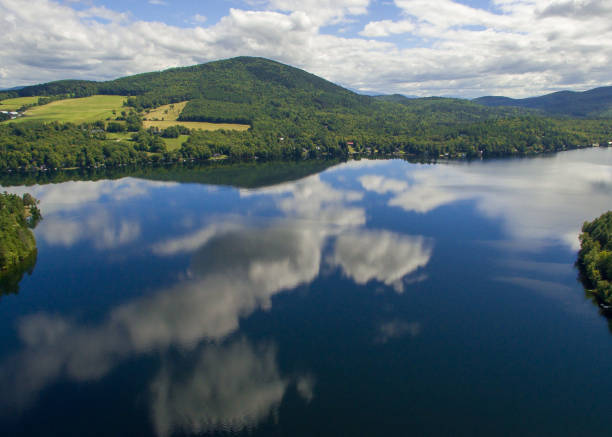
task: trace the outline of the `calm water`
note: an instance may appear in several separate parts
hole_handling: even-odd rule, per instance
[[[0,431],[5,435],[185,436],[218,433],[253,435],[578,436],[610,436],[612,413],[612,337],[606,320],[585,294],[574,269],[580,225],[612,208],[612,149],[575,151],[534,159],[421,165],[398,161],[362,161],[338,165],[295,181],[251,189],[171,181],[171,177],[144,179],[131,178],[8,188],[13,192],[30,192],[40,199],[44,219],[35,230],[40,254],[32,274],[24,276],[18,293],[0,297]],[[256,187],[268,179],[256,173],[246,186]]]

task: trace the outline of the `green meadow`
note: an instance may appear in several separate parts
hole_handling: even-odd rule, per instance
[[[202,130],[206,131],[221,130],[229,130],[244,131],[248,130],[251,126],[243,124],[223,123],[195,122],[187,121],[174,121],[170,120],[156,121],[144,120],[143,124],[145,128],[154,127],[161,129],[165,129],[169,127],[178,125],[183,126],[191,130]]]
[[[178,150],[181,146],[189,137],[188,135],[181,135],[177,138],[165,138],[163,139],[166,145],[168,151]]]
[[[96,95],[90,97],[60,100],[41,106],[36,106],[26,111],[22,117],[12,121],[22,123],[28,121],[37,121],[50,122],[54,121],[65,122],[71,122],[76,124],[96,121],[115,117],[113,111],[119,113],[126,108],[122,105],[126,98],[122,96],[116,96]]]
[[[0,111],[16,111],[23,106],[26,105],[37,103],[39,97],[18,97],[20,98],[15,98],[3,100],[0,103]]]
[[[234,130],[243,131],[248,130],[251,126],[243,124],[221,123],[198,122],[186,121],[178,121],[178,118],[188,102],[186,101],[180,103],[164,105],[147,111],[144,116],[143,121],[144,128],[155,127],[162,130],[172,126],[180,125],[193,130],[201,129],[206,131],[217,130]]]

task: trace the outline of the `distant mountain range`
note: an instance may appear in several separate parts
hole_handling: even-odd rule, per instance
[[[18,87],[14,87],[5,89],[0,89],[0,92],[5,92],[18,91],[26,87],[24,86],[16,86]]]
[[[566,91],[561,91],[541,96],[521,99],[514,99],[506,97],[496,96],[486,96],[472,100],[476,103],[491,107],[507,106],[533,109],[540,110],[549,114],[562,115],[577,117],[612,117],[612,87],[602,87],[582,92]]]

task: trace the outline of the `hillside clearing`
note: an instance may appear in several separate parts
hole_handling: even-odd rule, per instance
[[[172,151],[180,149],[181,145],[189,138],[189,135],[181,135],[177,138],[165,138],[163,139],[166,145],[168,151]]]
[[[208,131],[225,129],[223,130],[230,130],[245,131],[249,129],[250,125],[239,124],[219,123],[197,122],[189,122],[169,120],[159,121],[155,121],[145,120],[143,123],[145,128],[154,127],[161,129],[165,129],[172,126],[180,125],[192,130],[199,130],[197,129]]]
[[[181,113],[188,102],[184,101],[179,103],[164,105],[154,109],[152,109],[145,113],[143,120],[154,121],[176,121]]]
[[[3,100],[0,103],[0,111],[16,111],[25,105],[33,104],[38,102],[38,97],[18,97],[20,98],[15,98]]]
[[[23,117],[12,121],[19,123],[30,121],[39,121],[48,122],[57,121],[61,122],[84,123],[105,120],[110,117],[115,118],[113,111],[119,113],[126,108],[122,105],[126,97],[120,96],[95,95],[90,97],[60,100],[41,106],[37,106],[30,109],[25,112]]]

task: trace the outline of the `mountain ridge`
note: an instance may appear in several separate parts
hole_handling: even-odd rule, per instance
[[[373,156],[420,156],[428,158],[463,157],[469,158],[549,152],[600,143],[608,144],[612,135],[607,121],[546,116],[532,109],[508,106],[490,107],[464,99],[437,97],[413,99],[399,95],[370,97],[358,94],[303,70],[263,58],[239,57],[192,66],[130,76],[103,82],[71,80],[53,82],[23,89],[15,93],[50,96],[39,101],[40,106],[55,100],[101,94],[127,96],[123,107],[85,125],[70,124],[67,118],[37,125],[25,117],[22,123],[3,122],[0,127],[0,169],[39,168],[63,168],[112,165],[160,160],[167,162],[229,158],[233,160],[259,160],[347,157],[354,154]],[[155,108],[180,103],[180,112],[167,121],[221,123],[249,125],[250,129],[242,131],[219,129],[210,131],[190,129],[185,126],[144,127],[143,118]],[[186,138],[168,148],[162,138],[178,138],[179,133]],[[113,140],[112,132],[132,132],[124,141]]]
[[[0,91],[0,99],[9,97],[46,96],[69,94],[75,97],[82,97],[94,94],[126,95],[134,97],[146,95],[161,88],[172,88],[173,98],[151,99],[147,101],[143,97],[137,100],[144,107],[160,106],[162,100],[166,103],[174,103],[179,100],[190,100],[204,96],[210,100],[229,100],[235,103],[246,103],[233,93],[229,97],[226,88],[212,92],[211,87],[215,85],[216,79],[207,87],[202,87],[199,75],[214,74],[224,70],[236,70],[237,65],[242,65],[263,81],[275,81],[289,89],[301,88],[326,93],[343,94],[346,100],[345,105],[366,104],[374,100],[404,104],[425,99],[439,98],[434,96],[428,97],[407,96],[400,94],[363,94],[349,88],[344,87],[301,69],[272,60],[260,57],[241,56],[184,67],[175,67],[160,71],[141,73],[105,81],[73,79],[61,80]],[[548,114],[575,117],[612,117],[612,86],[605,86],[583,91],[565,90],[543,95],[519,99],[502,96],[484,96],[472,99],[449,99],[467,101],[491,108],[518,108],[541,111]],[[189,81],[181,80],[182,84],[178,87],[174,79],[176,75],[191,76]],[[249,78],[243,75],[235,79],[245,80]],[[200,87],[189,86],[199,81]],[[222,99],[218,97],[219,92],[225,93]]]
[[[490,107],[498,107],[505,106],[526,108],[539,110],[550,114],[571,116],[578,117],[593,117],[612,116],[612,86],[600,87],[581,92],[566,90],[538,96],[520,99],[515,99],[502,96],[484,96],[472,100],[473,102]]]

